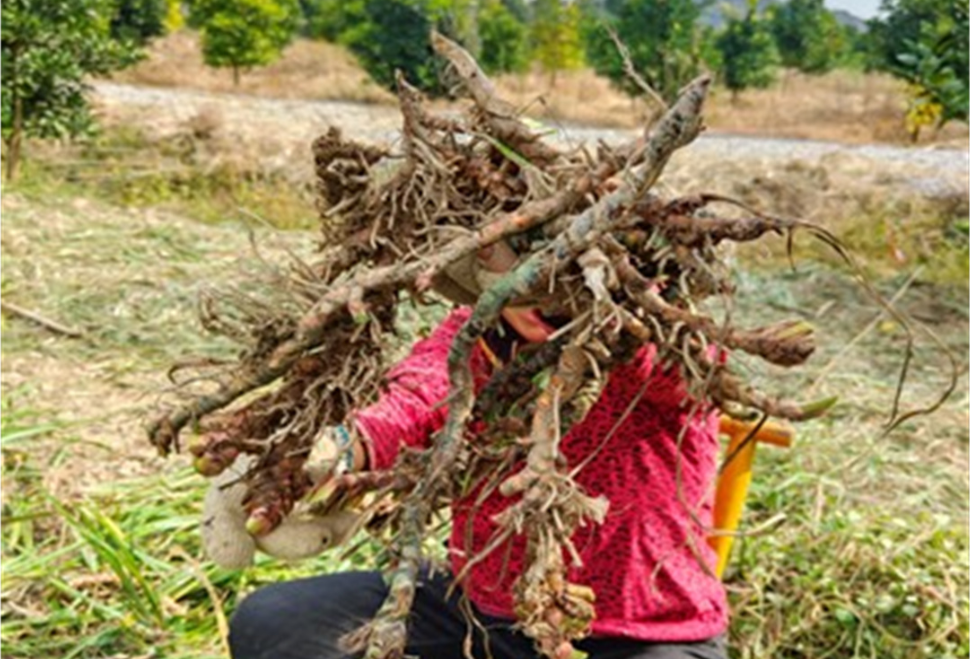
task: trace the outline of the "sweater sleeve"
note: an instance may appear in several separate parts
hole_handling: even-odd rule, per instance
[[[378,470],[390,468],[396,459],[402,445],[420,448],[426,447],[432,435],[442,427],[447,414],[446,400],[449,387],[447,360],[452,341],[471,313],[469,309],[463,308],[452,312],[429,337],[416,343],[406,358],[392,368],[387,375],[386,389],[377,402],[356,412],[351,418],[364,441],[370,469]]]

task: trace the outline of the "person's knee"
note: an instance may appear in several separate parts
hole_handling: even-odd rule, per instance
[[[344,656],[340,644],[341,637],[358,627],[372,617],[382,601],[385,593],[383,582],[377,573],[344,573],[269,585],[251,594],[241,601],[230,622],[229,643],[233,659],[285,659],[291,657],[327,658]]]
[[[274,584],[256,591],[245,597],[237,607],[229,622],[229,642],[232,659],[262,659],[270,650],[278,645],[279,631],[286,621],[284,612],[278,605],[280,597],[275,591],[279,590],[283,584]]]

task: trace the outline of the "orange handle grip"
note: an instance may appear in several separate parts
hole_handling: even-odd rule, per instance
[[[762,425],[754,437],[754,441],[766,443],[787,448],[791,446],[794,436],[794,431],[791,427],[774,422],[768,421]],[[743,421],[724,415],[720,419],[719,428],[721,433],[728,435],[734,441],[736,437],[738,442],[742,441],[756,427],[755,423]]]

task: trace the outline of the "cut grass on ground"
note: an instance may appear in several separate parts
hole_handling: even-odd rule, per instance
[[[190,122],[175,135],[151,138],[141,130],[129,126],[111,127],[90,139],[71,144],[32,142],[30,158],[26,159],[18,181],[9,187],[29,197],[43,200],[54,188],[69,196],[98,198],[119,206],[171,210],[207,223],[231,221],[254,225],[269,224],[281,229],[310,228],[317,224],[312,180],[297,181],[280,169],[266,165],[263,159],[197,133],[194,123]]]

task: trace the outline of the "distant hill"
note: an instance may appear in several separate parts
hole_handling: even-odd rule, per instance
[[[849,26],[861,32],[865,32],[868,30],[868,26],[865,20],[844,10],[839,9],[831,10],[836,19],[840,24]]]
[[[717,28],[722,26],[726,21],[725,15],[732,12],[740,16],[744,15],[747,11],[747,0],[717,0],[703,11],[701,18],[702,23]],[[865,21],[847,11],[835,9],[831,11],[840,24],[849,26],[863,32],[867,29]],[[775,4],[782,4],[781,0],[759,0],[758,5],[759,12],[763,12],[768,6]],[[705,0],[694,0],[699,4]]]

